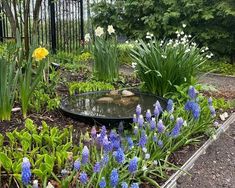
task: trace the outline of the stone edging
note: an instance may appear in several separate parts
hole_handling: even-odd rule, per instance
[[[195,162],[201,155],[206,153],[206,149],[213,143],[213,141],[219,138],[220,134],[226,131],[229,127],[235,120],[235,113],[233,113],[220,127],[216,132],[215,137],[216,138],[209,138],[193,155],[193,156],[188,159],[183,166],[168,179],[161,187],[162,188],[175,188],[177,184],[177,181],[180,176],[186,174],[183,172],[190,170],[193,166]]]

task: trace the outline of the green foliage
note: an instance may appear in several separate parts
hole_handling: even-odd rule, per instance
[[[19,75],[19,70],[17,66],[17,55],[8,55],[11,54],[18,54],[19,50],[16,46],[15,44],[5,44],[7,45],[2,45],[0,49],[0,120],[10,120],[11,116],[11,112],[15,101],[15,97],[17,93],[17,87]]]
[[[1,168],[0,172],[3,173],[9,177],[9,186],[14,185],[22,185],[21,180],[21,165],[23,157],[27,157],[32,165],[32,174],[42,183],[43,187],[46,187],[48,179],[53,177],[53,174],[59,174],[63,168],[69,164],[68,156],[69,152],[74,153],[75,158],[78,150],[78,146],[72,145],[72,138],[71,136],[72,132],[72,128],[64,128],[62,132],[57,128],[52,128],[48,126],[45,122],[42,122],[42,129],[39,131],[37,127],[31,119],[27,119],[25,123],[25,128],[19,132],[17,129],[12,132],[5,133],[7,134],[3,141],[7,140],[8,144],[4,146],[0,145],[0,167],[4,169],[4,172]],[[2,186],[1,183],[0,181],[0,186]]]
[[[200,69],[200,71],[205,72],[209,72],[221,74],[226,75],[235,75],[235,65],[226,63],[225,61],[208,61],[207,63],[203,64],[203,65]]]
[[[128,43],[129,44],[123,43],[125,44],[120,44],[117,46],[118,50],[118,58],[119,64],[129,64],[129,66],[132,62],[131,55],[130,56],[131,52],[131,51],[134,47],[134,44]]]
[[[226,99],[223,98],[213,98],[213,103],[215,108],[217,109],[221,109],[226,110],[230,109],[230,103],[224,100]]]
[[[43,72],[46,66],[46,63],[48,63],[44,60],[39,62],[35,62],[32,60],[32,56],[33,50],[32,48],[27,62],[25,62],[25,69],[24,73],[23,70],[20,75],[20,96],[22,108],[23,117],[26,118],[30,102],[30,100],[32,96],[34,91],[38,84],[43,78]],[[35,63],[33,66],[33,62]],[[32,67],[35,66],[35,68]]]
[[[119,69],[118,56],[117,45],[116,36],[96,36],[95,39],[94,43],[92,46],[92,53],[94,57],[94,61],[93,70],[94,76],[100,81],[112,81],[117,78],[118,78]],[[107,37],[108,39],[105,38]]]
[[[117,28],[117,32],[122,35],[125,35],[130,38],[143,38],[147,32],[152,32],[158,39],[162,39],[164,37],[172,37],[176,31],[182,27],[182,24],[187,24],[186,32],[194,36],[197,43],[210,48],[212,52],[219,55],[232,56],[234,57],[235,45],[235,30],[233,29],[235,26],[235,1],[231,0],[222,1],[220,0],[205,1],[199,0],[192,0],[188,1],[184,0],[125,0],[127,1],[120,0],[116,0],[111,3],[104,1],[93,4],[93,10],[94,14],[93,18],[94,24],[104,26],[111,23]]]
[[[78,93],[83,93],[93,91],[109,90],[113,90],[114,88],[114,86],[108,83],[96,81],[91,81],[89,82],[75,82],[69,83],[69,91],[70,95],[72,95]]]
[[[132,54],[133,60],[137,64],[136,69],[137,75],[143,83],[143,89],[149,92],[163,96],[169,92],[175,91],[175,86],[177,86],[185,83],[190,84],[192,80],[192,77],[195,77],[198,71],[198,67],[206,61],[205,56],[197,46],[191,41],[189,42],[186,36],[183,37],[175,39],[177,40],[161,41],[162,42],[157,41],[153,38],[150,39],[149,43],[140,40]]]
[[[56,71],[52,70],[51,69],[51,73],[48,75],[49,79],[48,81],[40,81],[34,91],[30,100],[30,109],[35,110],[37,111],[35,112],[41,112],[44,110],[50,111],[55,109],[59,107],[60,103],[60,98],[57,94],[56,92],[57,86],[60,80],[60,73]]]

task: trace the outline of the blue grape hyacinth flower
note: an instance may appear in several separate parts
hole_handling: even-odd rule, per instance
[[[160,119],[157,124],[157,128],[159,133],[163,133],[165,130],[165,126],[163,124],[162,120]]]
[[[138,120],[139,128],[142,128],[144,123],[144,119],[143,115],[139,115]]]
[[[163,110],[162,107],[159,101],[157,100],[155,104],[155,107],[157,107],[160,114]]]
[[[22,178],[22,182],[24,185],[28,185],[31,179],[31,171],[30,169],[31,165],[29,159],[26,157],[23,158],[22,167],[21,174]]]
[[[196,99],[198,92],[193,86],[190,86],[188,92],[189,97],[192,99]]]
[[[81,172],[80,175],[80,180],[81,184],[86,184],[88,179],[87,174],[85,172]]]
[[[135,113],[133,116],[133,123],[137,123],[137,117]]]
[[[117,169],[113,169],[111,172],[110,179],[110,183],[111,187],[116,187],[118,184],[119,179],[119,175]]]
[[[78,158],[77,160],[75,160],[74,164],[74,168],[76,171],[80,170],[81,163]]]
[[[187,101],[185,105],[185,109],[186,111],[190,111],[193,115],[194,119],[198,119],[200,116],[200,110],[201,112],[199,104],[195,102],[191,101]]]
[[[134,158],[130,160],[128,168],[128,171],[132,174],[136,172],[138,167],[138,159],[139,158],[135,157]]]
[[[131,184],[130,188],[139,188],[139,187],[138,183],[135,183]]]
[[[159,107],[155,106],[154,111],[154,116],[157,117],[158,117],[160,113],[158,108]]]
[[[173,100],[169,99],[167,103],[167,108],[166,108],[169,113],[173,113],[174,109],[174,105]]]
[[[99,185],[100,188],[105,188],[106,186],[106,182],[104,177],[102,177],[100,182]]]
[[[158,140],[158,145],[161,149],[163,146],[163,141],[162,140]]]
[[[150,130],[153,131],[156,129],[156,122],[155,118],[152,118],[150,122]]]
[[[87,146],[84,146],[83,150],[82,151],[82,158],[81,162],[82,164],[86,164],[89,160],[89,150]]]
[[[138,117],[140,115],[142,110],[140,105],[138,104],[136,108],[136,113]]]
[[[127,138],[128,148],[131,149],[133,148],[134,144],[132,138],[128,136]]]
[[[93,168],[94,173],[96,173],[100,172],[101,168],[101,166],[100,162],[96,162]]]
[[[152,115],[150,109],[148,109],[146,113],[146,120],[149,122],[151,119]]]
[[[120,164],[122,164],[125,160],[125,155],[121,147],[115,152],[115,160]]]
[[[121,188],[128,188],[128,184],[126,182],[122,182],[121,184]]]
[[[143,148],[144,148],[147,143],[147,136],[145,130],[142,130],[141,135],[139,142],[139,146]]]

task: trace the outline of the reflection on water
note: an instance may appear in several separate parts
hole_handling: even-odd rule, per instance
[[[89,93],[91,94],[75,96],[71,96],[62,103],[62,108],[69,112],[81,115],[88,116],[92,116],[110,118],[128,118],[132,117],[135,112],[135,108],[139,103],[141,105],[143,114],[149,109],[153,110],[154,103],[158,100],[164,108],[166,103],[160,98],[153,96],[145,94],[140,94],[138,93],[133,96],[128,97],[124,97],[120,95],[111,96],[106,93]]]

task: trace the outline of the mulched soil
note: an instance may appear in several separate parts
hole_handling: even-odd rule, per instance
[[[221,135],[219,139],[214,142],[207,150],[206,154],[199,157],[194,166],[189,172],[191,176],[186,175],[182,177],[178,180],[177,188],[223,188],[221,187],[228,188],[235,188],[235,122],[229,126],[230,127],[225,133]]]

